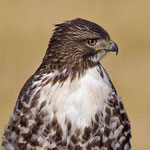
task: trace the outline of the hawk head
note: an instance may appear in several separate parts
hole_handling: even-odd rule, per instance
[[[43,65],[48,65],[52,71],[56,70],[61,71],[65,69],[71,70],[72,71],[76,70],[77,71],[83,70],[90,67],[97,65],[97,64],[106,53],[112,51],[118,53],[118,48],[116,44],[111,40],[108,34],[103,28],[96,24],[92,22],[82,19],[78,18],[73,20],[67,21],[61,24],[57,24],[52,37],[49,44],[46,54],[43,60]]]

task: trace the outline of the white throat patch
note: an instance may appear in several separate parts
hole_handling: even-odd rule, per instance
[[[70,82],[70,77],[66,80],[62,86],[61,87],[59,82],[58,82],[54,85],[51,87],[48,85],[44,87],[44,93],[48,93],[49,92],[47,99],[50,104],[48,110],[49,108],[49,112],[51,115],[51,119],[56,115],[58,122],[65,127],[65,120],[66,118],[71,121],[71,122],[73,126],[81,128],[81,127],[90,126],[91,120],[94,116],[96,112],[98,112],[103,111],[104,103],[104,101],[108,99],[109,94],[112,92],[112,88],[109,86],[109,82],[107,78],[107,75],[103,72],[104,75],[103,78],[100,76],[100,72],[102,68],[98,68],[100,67],[98,66],[87,70],[80,78],[76,77],[77,78]]]

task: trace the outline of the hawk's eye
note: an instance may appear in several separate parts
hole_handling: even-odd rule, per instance
[[[88,39],[88,43],[90,46],[94,46],[97,42],[97,39],[90,39],[89,41]]]

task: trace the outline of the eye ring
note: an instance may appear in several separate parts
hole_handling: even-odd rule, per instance
[[[96,45],[97,41],[97,39],[90,39],[89,41],[88,39],[88,43],[91,47],[92,46]]]

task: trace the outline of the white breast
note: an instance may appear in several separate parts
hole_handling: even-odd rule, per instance
[[[100,69],[98,66],[91,69],[89,69],[79,78],[77,78],[71,82],[70,83],[70,78],[67,79],[62,86],[61,86],[59,82],[52,86],[50,84],[44,87],[43,91],[44,95],[47,95],[47,100],[49,104],[50,104],[48,109],[52,119],[54,117],[54,111],[58,121],[61,125],[65,125],[65,121],[66,117],[70,122],[71,120],[72,126],[82,128],[86,126],[90,125],[91,120],[97,111],[99,111],[103,110],[104,104],[104,102],[108,97],[112,90],[108,83],[110,83],[109,82],[105,73],[104,72],[104,77],[103,79],[100,75]]]

